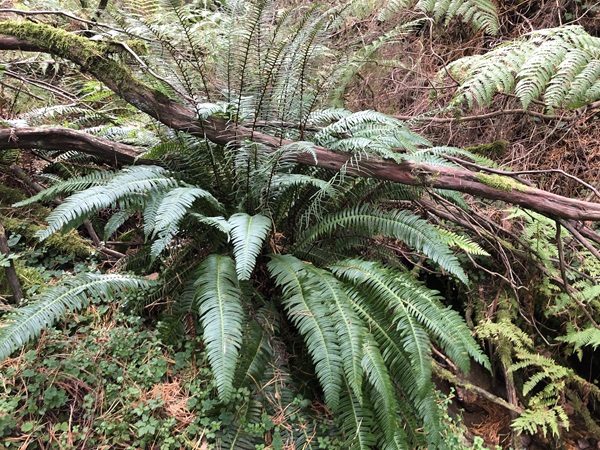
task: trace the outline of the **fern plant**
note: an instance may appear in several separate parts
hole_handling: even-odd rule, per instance
[[[509,368],[510,372],[522,371],[526,373],[526,379],[522,387],[522,393],[527,399],[527,408],[520,416],[513,420],[512,426],[517,432],[534,434],[541,430],[543,435],[552,434],[555,438],[559,438],[561,428],[569,428],[569,419],[563,407],[564,394],[569,384],[578,382],[573,370],[559,364],[552,358],[536,353],[533,349],[533,340],[509,320],[501,320],[496,323],[489,321],[484,322],[477,327],[478,337],[489,339],[495,343],[502,341],[509,344],[517,360]]]
[[[123,263],[124,269],[140,273],[159,272],[164,307],[160,327],[166,339],[181,339],[189,320],[198,323],[221,402],[234,402],[236,389],[253,388],[258,396],[270,375],[266,360],[283,360],[311,376],[301,382],[319,386],[326,406],[334,413],[351,449],[443,447],[443,419],[436,401],[431,374],[431,346],[438,345],[461,370],[468,371],[471,360],[490,366],[460,315],[443,305],[441,296],[418,280],[418,268],[426,258],[428,267],[469,283],[453,247],[482,255],[484,251],[469,240],[432,225],[410,210],[398,208],[427,192],[370,179],[355,179],[346,173],[296,165],[287,155],[310,151],[314,145],[327,145],[350,154],[349,164],[360,165],[362,159],[377,156],[400,161],[409,159],[449,165],[441,156],[462,151],[444,147],[437,148],[400,121],[372,111],[353,113],[319,104],[320,92],[328,88],[322,78],[325,34],[334,25],[337,12],[313,9],[276,16],[266,2],[229,2],[221,23],[233,31],[223,36],[224,61],[217,63],[197,57],[206,50],[199,39],[197,26],[205,20],[188,5],[171,4],[165,14],[176,18],[177,41],[169,41],[173,31],[139,17],[126,25],[155,40],[170,56],[163,59],[173,64],[167,87],[187,92],[187,100],[194,103],[200,117],[215,114],[256,128],[266,126],[277,136],[300,141],[274,151],[251,141],[222,146],[185,134],[164,133],[145,157],[156,163],[82,176],[56,185],[28,201],[48,200],[58,195],[70,195],[48,216],[48,226],[37,235],[44,240],[57,231],[76,227],[99,212],[112,216],[105,222],[104,238],[118,235],[129,218],[140,217],[144,223],[139,232],[146,245]],[[11,336],[9,349],[34,337],[32,330],[50,325],[67,307],[56,310],[42,321],[28,319],[37,312],[26,307],[10,323],[32,323],[28,333],[17,327]],[[231,439],[231,448],[254,448],[256,441]],[[215,84],[204,83],[206,71],[223,74]],[[300,24],[290,28],[294,16]],[[291,350],[296,358],[285,357]]]
[[[517,40],[499,46],[486,54],[464,57],[450,64],[447,69],[461,83],[454,99],[456,104],[467,103],[469,107],[488,105],[495,93],[516,94],[525,109],[535,100],[542,100],[549,111],[559,107],[573,109],[600,99],[600,38],[591,36],[580,26],[565,26],[557,28],[540,30],[529,33]]]
[[[472,25],[475,31],[482,30],[491,35],[497,34],[499,29],[498,16],[497,10],[495,4],[489,0],[420,0],[416,2],[409,0],[388,0],[378,14],[379,20],[387,20],[404,9],[415,9],[427,13],[432,13],[435,21],[442,21],[446,26],[453,19],[458,17],[465,23]]]
[[[443,306],[438,295],[417,281],[401,255],[373,244],[393,239],[428,256],[433,263],[467,283],[466,275],[450,247],[458,237],[441,231],[407,210],[397,211],[381,208],[392,196],[381,197],[386,183],[342,177],[327,181],[332,175],[321,169],[307,169],[286,163],[281,154],[268,152],[252,144],[237,150],[201,142],[194,147],[183,147],[162,156],[162,166],[138,166],[96,176],[87,176],[52,187],[35,199],[50,198],[58,193],[73,192],[48,218],[48,227],[38,234],[42,239],[61,229],[76,227],[82,220],[108,208],[116,212],[106,224],[106,237],[117,232],[124,219],[139,211],[145,221],[143,232],[149,246],[138,254],[147,254],[146,271],[168,259],[164,281],[171,303],[163,318],[162,329],[173,338],[186,316],[198,318],[220,398],[227,403],[242,382],[260,383],[264,365],[249,378],[238,376],[241,366],[249,370],[277,350],[247,339],[247,328],[256,327],[255,318],[261,307],[277,310],[291,322],[301,337],[328,407],[338,416],[346,436],[361,436],[351,447],[440,445],[442,421],[434,396],[430,363],[432,342],[442,348],[461,369],[467,371],[471,357],[487,366],[487,361],[459,315]],[[281,325],[258,323],[259,336],[268,333],[268,328]],[[386,188],[399,198],[409,198],[404,190]],[[362,259],[343,259],[360,253]],[[340,123],[351,134],[353,127]]]

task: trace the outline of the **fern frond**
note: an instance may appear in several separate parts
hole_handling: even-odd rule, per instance
[[[393,314],[395,328],[402,336],[402,343],[403,347],[410,357],[412,367],[418,374],[415,381],[421,392],[428,386],[431,377],[430,354],[430,341],[423,327],[413,313],[412,301],[415,294],[413,290],[396,284],[393,279],[388,279],[388,273],[381,274],[377,267],[374,267],[375,263],[369,263],[356,260],[334,265],[331,269],[335,275],[353,284],[356,290],[373,301],[387,305],[387,309]]]
[[[446,26],[454,17],[461,17],[464,23],[471,23],[475,31],[482,29],[488,34],[493,35],[497,35],[499,28],[498,15],[495,4],[489,0],[420,0],[415,7],[425,12],[433,12],[435,20],[439,21],[444,20]]]
[[[377,296],[378,300],[389,304],[391,308],[396,308],[397,320],[405,322],[407,327],[402,329],[410,331],[415,334],[411,336],[416,342],[409,348],[414,348],[416,361],[420,362],[420,369],[428,373],[430,368],[424,364],[425,355],[429,350],[423,346],[427,340],[422,340],[422,335],[418,330],[421,326],[439,342],[453,361],[465,372],[469,370],[470,362],[469,356],[486,367],[490,367],[489,362],[471,335],[470,331],[458,313],[448,308],[443,308],[439,302],[440,298],[435,291],[431,291],[414,280],[409,274],[388,268],[379,263],[359,260],[346,260],[332,266],[333,273],[354,284],[356,289],[365,291],[367,295]],[[412,323],[413,318],[417,320],[418,324]]]
[[[41,241],[60,229],[71,227],[83,222],[89,215],[103,208],[119,206],[125,208],[135,203],[144,203],[147,192],[154,190],[163,190],[175,186],[177,182],[166,169],[156,166],[138,166],[124,169],[116,174],[102,186],[95,186],[76,193],[67,198],[64,202],[55,208],[47,218],[48,226],[35,234]]]
[[[320,223],[306,231],[299,239],[294,251],[307,252],[319,239],[338,237],[347,234],[371,237],[380,236],[396,238],[402,240],[409,246],[423,253],[437,263],[445,270],[455,275],[464,283],[468,283],[466,274],[455,257],[450,250],[445,238],[441,236],[435,227],[412,213],[408,211],[382,211],[369,205],[363,206],[345,210],[339,213],[323,217]]]
[[[336,122],[352,114],[352,112],[346,109],[342,108],[330,108],[324,109],[316,110],[310,113],[307,118],[307,124],[320,127],[329,125],[333,122]]]
[[[334,410],[338,410],[344,375],[343,362],[337,332],[328,307],[323,303],[326,299],[320,290],[309,291],[304,288],[307,276],[306,271],[306,265],[291,255],[272,255],[267,266],[276,283],[283,290],[283,304],[291,321],[298,329],[304,338],[308,351],[315,366],[316,374],[324,391],[326,403]]]
[[[66,277],[61,280],[61,284],[49,288],[32,298],[26,305],[12,310],[5,316],[0,324],[0,360],[6,359],[12,352],[39,336],[42,330],[51,326],[69,312],[83,308],[88,302],[90,298],[96,297],[113,298],[115,290],[146,289],[150,288],[154,283],[144,278],[125,275],[113,274],[102,275],[89,273],[84,273],[73,277]]]
[[[236,369],[236,375],[234,379],[234,387],[239,387],[248,384],[248,382],[259,383],[273,354],[269,341],[269,334],[255,321],[249,321],[243,334],[245,338],[244,346],[242,347],[238,365]]]
[[[252,216],[244,213],[238,213],[231,216],[228,221],[231,227],[230,233],[233,245],[233,251],[236,263],[236,271],[240,280],[249,280],[264,242],[271,228],[271,219],[260,214]]]
[[[600,99],[599,93],[596,87],[600,77],[600,38],[591,36],[578,26],[565,26],[557,28],[534,31],[511,43],[502,45],[484,55],[465,57],[450,64],[447,69],[460,80],[461,84],[454,100],[458,104],[466,101],[471,109],[475,101],[479,105],[488,104],[496,92],[511,93],[512,89],[526,109],[533,100],[542,99],[550,111],[554,108],[559,107],[572,109]]]
[[[216,209],[220,208],[220,203],[206,190],[194,187],[180,187],[169,190],[156,205],[153,205],[154,214],[152,223],[153,235],[158,237],[151,246],[151,253],[153,257],[158,256],[168,245],[178,231],[180,223],[183,218],[188,212],[194,203],[199,199],[205,200]],[[149,217],[145,215],[147,221]]]
[[[482,247],[471,239],[462,235],[456,233],[436,226],[440,234],[445,238],[446,242],[449,246],[455,246],[459,248],[467,253],[475,255],[484,256],[491,256]]]
[[[520,416],[513,420],[512,426],[516,431],[521,433],[526,432],[534,436],[540,429],[544,437],[550,432],[556,437],[560,437],[560,427],[566,427],[568,430],[569,419],[562,406],[556,405],[551,408],[542,408],[524,411]]]
[[[209,255],[200,265],[197,281],[195,282],[197,302],[209,361],[216,380],[219,397],[225,402],[229,401],[234,391],[235,370],[241,345],[243,340],[243,335],[245,316],[242,304],[243,295],[236,274],[234,261],[229,257],[218,255]]]
[[[332,105],[342,105],[344,96],[349,84],[364,66],[376,60],[377,52],[385,45],[393,43],[399,36],[406,35],[410,33],[423,24],[423,18],[406,23],[402,23],[391,30],[380,36],[368,44],[363,45],[342,64],[338,65],[339,69],[331,76],[330,83],[334,88],[330,97]],[[394,61],[392,65],[403,67],[401,61]],[[382,64],[382,60],[377,60],[377,64]]]
[[[399,396],[399,413],[402,417],[403,427],[410,441],[414,443],[422,442],[423,435],[416,432],[419,423],[428,423],[431,430],[435,430],[439,422],[440,412],[432,398],[426,393],[433,389],[432,380],[423,380],[418,368],[411,361],[410,355],[403,343],[403,332],[396,329],[394,316],[389,313],[389,304],[371,296],[366,296],[354,288],[349,288],[348,294],[353,300],[355,310],[365,322],[376,341],[385,350],[382,355],[392,377]],[[364,396],[365,401],[371,396]],[[420,380],[424,385],[419,385]]]
[[[432,147],[431,143],[421,135],[412,131],[401,121],[381,113],[373,111],[360,111],[346,116],[334,123],[327,126],[314,135],[314,139],[317,144],[338,150],[358,153],[365,152],[395,159],[399,158],[397,150],[406,150],[413,151],[420,147]]]
[[[339,281],[328,272],[307,264],[305,269],[308,275],[303,288],[309,292],[318,292],[325,298],[330,310],[331,317],[335,318],[335,326],[338,336],[342,361],[347,382],[352,388],[357,398],[362,401],[363,368],[361,364],[363,357],[363,338],[367,332],[365,325],[352,306],[352,301]]]
[[[364,355],[362,364],[367,380],[372,386],[375,393],[373,403],[376,415],[378,419],[377,425],[382,429],[384,438],[382,439],[381,448],[408,448],[407,436],[403,431],[398,412],[399,408],[394,385],[387,368],[384,359],[374,338],[370,335],[366,335],[364,346]]]
[[[499,23],[497,10],[494,4],[491,0],[419,0],[415,6],[416,9],[428,13],[433,13],[434,19],[439,22],[443,20],[446,27],[450,21],[456,17],[460,17],[464,23],[471,24],[476,32],[481,29],[491,35],[496,35],[499,30]],[[385,21],[407,8],[414,3],[412,0],[388,0],[384,7],[377,13],[378,20]]]
[[[112,215],[107,222],[104,227],[103,234],[103,238],[105,241],[110,239],[111,236],[134,214],[132,211],[128,211],[119,211]]]
[[[338,416],[341,423],[341,428],[345,435],[346,439],[349,444],[349,450],[370,450],[376,447],[377,443],[377,439],[375,435],[375,425],[373,416],[372,407],[366,398],[362,403],[354,395],[351,387],[347,386],[347,394],[341,398],[339,412]]]
[[[75,192],[87,189],[90,187],[105,184],[110,178],[114,177],[115,173],[111,171],[96,171],[84,176],[76,177],[63,181],[58,182],[52,186],[23,201],[14,204],[13,207],[22,207],[37,202],[52,200],[64,194]]]
[[[592,346],[595,351],[600,345],[600,330],[593,326],[591,326],[583,330],[577,331],[573,331],[569,332],[566,336],[562,336],[557,338],[558,341],[566,342],[574,345],[575,351],[584,346]]]

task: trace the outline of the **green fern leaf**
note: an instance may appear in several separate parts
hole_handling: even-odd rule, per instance
[[[269,336],[257,321],[249,321],[243,334],[245,342],[241,352],[238,365],[236,369],[236,375],[234,379],[234,387],[240,387],[249,383],[248,381],[256,383],[261,379],[270,360],[273,354],[269,341]]]
[[[62,181],[42,191],[28,199],[14,204],[13,207],[22,207],[36,202],[52,200],[64,194],[80,191],[89,187],[103,184],[109,179],[114,176],[114,172],[108,171],[99,171],[80,177],[75,177],[65,181]]]
[[[397,320],[403,320],[408,328],[402,328],[413,330],[415,342],[410,348],[414,348],[416,361],[420,361],[421,369],[428,373],[430,369],[424,363],[423,351],[428,352],[418,342],[425,343],[418,331],[418,327],[424,327],[440,344],[457,365],[464,371],[469,371],[470,356],[486,367],[490,367],[489,362],[471,335],[470,331],[458,313],[448,308],[441,307],[437,293],[430,291],[418,283],[408,274],[387,268],[379,263],[356,260],[348,260],[339,263],[332,267],[334,273],[355,284],[355,288],[377,296],[391,305],[399,305],[397,311],[400,315]],[[412,323],[411,318],[417,319],[419,325]]]
[[[343,365],[338,337],[329,308],[323,302],[327,299],[320,290],[311,290],[305,289],[307,276],[306,265],[291,255],[271,255],[267,266],[277,285],[283,289],[283,303],[292,322],[298,329],[304,338],[308,351],[315,366],[316,373],[324,392],[327,405],[337,412],[344,376]]]
[[[376,394],[373,402],[376,415],[378,419],[378,426],[382,429],[384,437],[381,448],[408,448],[407,437],[403,432],[398,413],[399,408],[395,390],[393,383],[377,343],[371,335],[366,335],[364,346],[364,355],[362,363],[368,382],[372,385]]]
[[[119,206],[126,209],[133,204],[145,203],[146,192],[165,190],[176,185],[176,181],[165,169],[155,166],[138,166],[124,169],[113,177],[104,186],[95,186],[79,192],[70,196],[61,204],[54,209],[47,219],[48,227],[35,234],[40,240],[44,240],[53,233],[62,228],[72,227],[84,221],[89,215],[103,208]]]
[[[556,340],[569,343],[574,345],[576,350],[584,346],[592,346],[595,351],[600,345],[600,330],[593,326],[591,326],[583,330],[569,332],[566,336],[558,337]]]
[[[352,301],[339,281],[326,271],[307,264],[305,269],[308,275],[304,288],[308,292],[319,292],[327,301],[332,317],[336,318],[335,325],[338,336],[342,360],[347,382],[352,388],[357,398],[362,401],[362,392],[363,370],[361,363],[363,359],[363,338],[368,332],[363,322],[352,307]]]
[[[425,331],[413,313],[413,303],[414,291],[403,286],[396,285],[393,279],[389,279],[389,274],[375,263],[355,260],[338,263],[330,268],[335,275],[354,284],[354,288],[364,296],[372,300],[386,304],[388,309],[393,316],[396,329],[402,336],[402,344],[404,349],[409,355],[412,367],[418,375],[415,380],[420,391],[428,387],[431,376],[430,355],[430,341]]]
[[[265,239],[271,228],[271,220],[267,217],[259,214],[253,216],[243,213],[238,213],[233,215],[229,219],[229,223],[232,227],[230,232],[233,245],[233,251],[236,263],[236,269],[239,280],[248,280],[252,273],[258,256],[261,250]]]
[[[119,211],[111,216],[107,222],[104,228],[103,235],[104,241],[109,240],[112,235],[134,214],[130,211]]]
[[[556,28],[534,31],[513,42],[499,46],[486,54],[461,58],[448,66],[448,71],[462,82],[454,99],[456,103],[466,102],[472,109],[475,103],[482,105],[489,104],[494,94],[498,92],[509,93],[513,90],[526,109],[532,101],[542,99],[550,111],[555,107],[575,108],[600,99],[600,93],[596,87],[600,77],[600,38],[591,36],[578,26],[566,26]]]
[[[40,294],[33,297],[27,305],[11,310],[3,319],[0,325],[0,360],[6,359],[14,350],[21,347],[39,336],[42,330],[51,326],[69,312],[85,307],[91,297],[113,298],[115,290],[142,289],[147,289],[154,284],[149,280],[132,276],[112,274],[102,275],[85,273],[71,278],[63,278],[60,285],[50,287]]]
[[[196,299],[203,328],[203,335],[209,359],[216,381],[219,397],[225,402],[229,401],[234,389],[235,370],[242,341],[245,317],[242,302],[243,295],[235,271],[235,263],[230,257],[218,255],[210,255],[200,264],[198,278],[195,283],[196,291]]]
[[[338,417],[341,423],[341,427],[347,437],[349,444],[349,450],[370,450],[377,447],[377,439],[375,435],[375,426],[373,416],[372,408],[367,399],[361,402],[353,395],[353,391],[351,387],[347,385],[347,391],[348,395],[344,395],[341,400]]]
[[[152,244],[151,253],[153,257],[157,257],[168,245],[178,231],[181,221],[191,208],[194,202],[200,199],[207,200],[209,204],[217,209],[220,208],[220,203],[206,190],[194,187],[180,187],[169,190],[153,207],[154,212],[152,228],[154,236],[158,236],[158,239]]]
[[[433,225],[408,211],[382,211],[369,205],[365,205],[323,217],[318,225],[311,228],[298,238],[298,242],[293,252],[308,252],[311,246],[323,238],[339,238],[349,232],[352,236],[360,235],[371,238],[377,236],[381,236],[400,239],[410,246],[423,253],[437,263],[445,270],[455,275],[464,283],[468,283],[466,274],[451,251],[446,240]]]

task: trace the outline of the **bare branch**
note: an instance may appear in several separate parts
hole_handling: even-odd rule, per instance
[[[137,159],[142,151],[135,147],[91,135],[80,131],[59,127],[42,127],[18,128],[0,127],[0,150],[17,149],[35,149],[76,151],[95,156],[99,161],[113,165],[129,165],[137,163],[147,163],[147,160]]]

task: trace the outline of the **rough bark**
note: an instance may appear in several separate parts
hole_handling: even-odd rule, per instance
[[[36,149],[70,151],[82,152],[96,157],[99,161],[115,166],[134,164],[142,151],[135,147],[101,138],[79,131],[61,127],[34,127],[20,128],[0,127],[0,150],[17,149]],[[140,162],[149,162],[140,158]]]
[[[292,142],[254,131],[248,128],[227,123],[223,118],[210,117],[203,121],[198,120],[193,109],[142,83],[121,63],[106,55],[119,52],[118,44],[95,43],[79,36],[46,25],[14,22],[0,22],[0,41],[0,49],[15,49],[15,38],[22,43],[21,48],[28,51],[34,50],[46,52],[68,59],[81,66],[82,70],[89,72],[128,102],[171,128],[205,137],[214,143],[223,144],[248,140],[261,143],[274,150]],[[349,174],[392,181],[409,185],[454,190],[492,200],[497,200],[518,205],[545,215],[569,220],[600,221],[600,204],[559,196],[552,193],[518,184],[507,177],[485,175],[480,173],[462,169],[434,166],[407,161],[400,164],[374,157],[353,163],[351,154],[337,152],[321,147],[313,147],[313,153],[297,153],[293,156],[298,163],[336,170],[344,169]],[[101,154],[109,150],[114,152],[115,161],[122,144],[109,144],[96,137],[93,142],[88,140],[90,150]],[[64,133],[57,136],[54,147],[64,138],[75,139],[74,133]],[[104,150],[99,152],[100,145]]]

